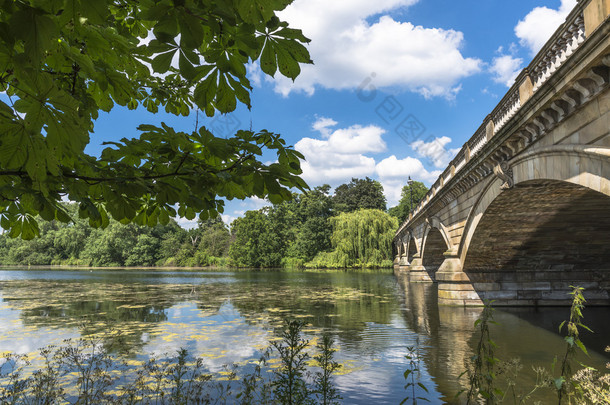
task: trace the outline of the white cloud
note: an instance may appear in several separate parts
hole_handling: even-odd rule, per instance
[[[293,91],[301,91],[313,95],[316,86],[332,89],[355,89],[374,72],[376,76],[371,84],[377,87],[396,87],[420,93],[427,97],[438,96],[452,98],[459,89],[459,80],[478,72],[481,66],[480,59],[466,58],[459,52],[463,42],[463,34],[457,31],[416,26],[408,22],[397,21],[385,13],[415,4],[418,0],[352,0],[348,1],[306,0],[296,0],[279,15],[293,26],[302,29],[304,34],[312,40],[309,50],[315,65],[302,66],[301,75],[294,82],[279,75],[276,81],[276,91],[286,95]]]
[[[447,149],[446,145],[452,141],[449,137],[444,136],[439,138],[436,138],[429,142],[425,142],[420,140],[416,141],[411,144],[412,149],[417,152],[419,156],[430,159],[435,167],[444,169],[457,153],[460,149]]]
[[[189,220],[185,218],[178,217],[174,217],[178,225],[185,229],[189,229],[196,228],[197,226],[197,219]]]
[[[248,209],[257,210],[262,208],[266,206],[270,206],[271,205],[269,201],[265,199],[263,199],[255,196],[250,198],[249,198],[244,202],[240,204],[245,207],[248,206],[254,206],[253,208],[249,207]]]
[[[403,159],[399,159],[394,155],[384,159],[377,164],[375,170],[383,187],[388,203],[389,207],[397,205],[400,198],[402,188],[406,185],[409,177],[414,180],[429,183],[434,182],[441,173],[441,171],[431,171],[426,170],[421,161],[412,157],[407,157]]]
[[[510,55],[502,55],[494,58],[490,67],[490,72],[494,74],[493,80],[498,83],[503,83],[508,87],[512,86],[522,67],[523,59],[514,57]]]
[[[263,73],[258,62],[253,62],[255,63],[250,63],[246,65],[247,72],[247,76],[251,83],[253,87],[260,87],[262,83],[263,77]]]
[[[222,220],[226,225],[230,225],[237,217],[226,214],[221,214],[220,216]]]
[[[312,128],[317,131],[321,133],[322,135],[326,137],[330,136],[330,128],[337,125],[336,121],[330,118],[323,117],[319,117],[312,125]]]
[[[561,0],[561,4],[558,10],[552,9],[545,7],[535,7],[524,19],[519,22],[515,28],[515,34],[520,40],[521,45],[529,48],[532,55],[537,53],[551,36],[558,27],[562,24],[569,13],[577,5],[577,0]]]
[[[378,153],[386,150],[386,145],[382,138],[382,134],[386,133],[384,129],[373,125],[365,126],[356,125],[345,128],[337,129],[331,132],[327,127],[336,125],[336,121],[326,118],[316,120],[313,126],[326,140],[317,139],[306,137],[296,143],[295,148],[305,156],[306,161],[301,164],[303,171],[302,177],[309,183],[316,184],[327,183],[333,185],[349,180],[353,177],[364,177],[372,175],[375,169],[375,159],[364,154],[371,153]]]

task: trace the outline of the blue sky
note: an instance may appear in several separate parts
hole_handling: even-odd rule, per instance
[[[378,179],[384,187],[389,207],[396,204],[408,176],[430,185],[507,91],[519,71],[526,66],[575,5],[577,0],[477,0],[448,1],[429,0],[296,0],[280,15],[294,27],[299,28],[312,40],[308,47],[315,65],[305,67],[294,83],[283,77],[270,78],[262,74],[257,64],[250,66],[250,78],[254,86],[251,112],[243,107],[229,115],[210,118],[200,116],[200,124],[205,125],[218,135],[225,136],[240,128],[266,129],[280,134],[306,156],[303,176],[311,187],[327,183],[335,186],[347,182],[353,177]],[[180,129],[191,131],[195,124],[194,114],[188,118],[116,109],[98,119],[88,152],[96,154],[102,141],[138,136],[136,128],[140,123],[166,122]],[[257,209],[265,205],[265,200],[228,201],[223,218],[227,223],[250,209]],[[193,226],[187,220],[178,220],[184,226]],[[275,160],[270,154],[264,160]]]

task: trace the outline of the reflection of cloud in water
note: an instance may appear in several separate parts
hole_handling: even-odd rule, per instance
[[[72,329],[60,329],[45,327],[39,327],[31,325],[24,325],[20,317],[20,311],[11,309],[8,304],[2,301],[2,295],[0,292],[0,353],[5,352],[11,352],[17,354],[36,354],[40,348],[50,345],[56,345],[62,343],[64,339],[79,337],[79,331]]]
[[[261,326],[254,326],[246,323],[244,319],[228,300],[216,311],[212,314],[202,314],[200,309],[193,303],[181,303],[168,310],[168,321],[156,326],[155,331],[148,336],[148,341],[144,349],[145,354],[157,356],[167,353],[173,354],[183,347],[192,355],[203,358],[204,366],[211,371],[222,371],[224,365],[235,363],[242,363],[256,357],[259,350],[267,347],[268,332]]]
[[[403,373],[409,366],[409,361],[404,357],[407,353],[407,347],[418,345],[418,336],[407,328],[404,320],[398,316],[392,316],[390,324],[382,324],[369,322],[361,333],[361,344],[353,345],[347,342],[341,344],[341,352],[337,354],[337,360],[346,367],[336,378],[336,387],[342,394],[344,403],[362,403],[363,397],[375,404],[398,404],[407,394],[396,390],[396,387],[405,385]],[[416,394],[430,399],[431,403],[440,403],[440,398],[435,391],[436,386],[427,370],[424,361],[419,361],[418,365],[420,369],[420,375],[418,381],[423,383],[431,394],[426,394],[422,389],[417,388]],[[421,357],[427,348],[421,345],[418,353]]]

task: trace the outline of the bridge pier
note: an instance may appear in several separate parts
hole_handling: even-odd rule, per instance
[[[439,305],[452,306],[471,306],[484,305],[478,294],[475,290],[467,274],[463,272],[463,267],[457,251],[448,251],[444,253],[445,259],[439,268],[435,277],[438,284],[438,297]]]
[[[409,277],[410,282],[433,282],[434,280],[423,265],[422,257],[421,259],[419,252],[413,255],[413,259],[408,267]]]

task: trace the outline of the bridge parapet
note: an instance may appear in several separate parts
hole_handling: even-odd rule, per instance
[[[511,302],[518,301],[517,292],[499,293],[507,284],[490,282],[479,279],[479,288],[500,294],[475,291],[468,275],[463,271],[467,250],[475,229],[485,212],[481,207],[487,208],[501,191],[511,189],[517,184],[521,187],[533,180],[558,180],[579,185],[610,196],[610,60],[610,0],[581,0],[529,65],[518,76],[513,85],[437,179],[423,199],[396,232],[397,267],[406,271],[413,270],[419,280],[439,280],[439,300],[455,304],[479,304],[482,298],[512,297]],[[597,276],[598,301],[610,304],[610,264],[606,272]],[[599,213],[601,224],[610,228],[610,199],[606,209]],[[544,293],[521,294],[537,304],[550,295],[548,291]],[[544,288],[534,283],[532,288],[546,289],[553,283],[545,281]],[[431,258],[426,251],[439,255],[444,245],[445,252],[439,257]],[[540,279],[553,276],[546,270],[540,273]],[[590,202],[590,209],[597,209],[604,204]],[[412,260],[405,257],[407,249],[414,252]],[[556,186],[557,193],[565,193],[563,186]],[[424,275],[427,269],[433,268],[435,274]],[[573,216],[572,223],[586,222]],[[510,249],[517,250],[516,244],[509,241]],[[573,194],[583,196],[582,190],[575,190]],[[610,246],[610,237],[602,233],[601,239],[607,238]],[[491,269],[494,258],[488,257]],[[545,259],[547,264],[555,259]],[[511,288],[520,283],[512,282]]]

